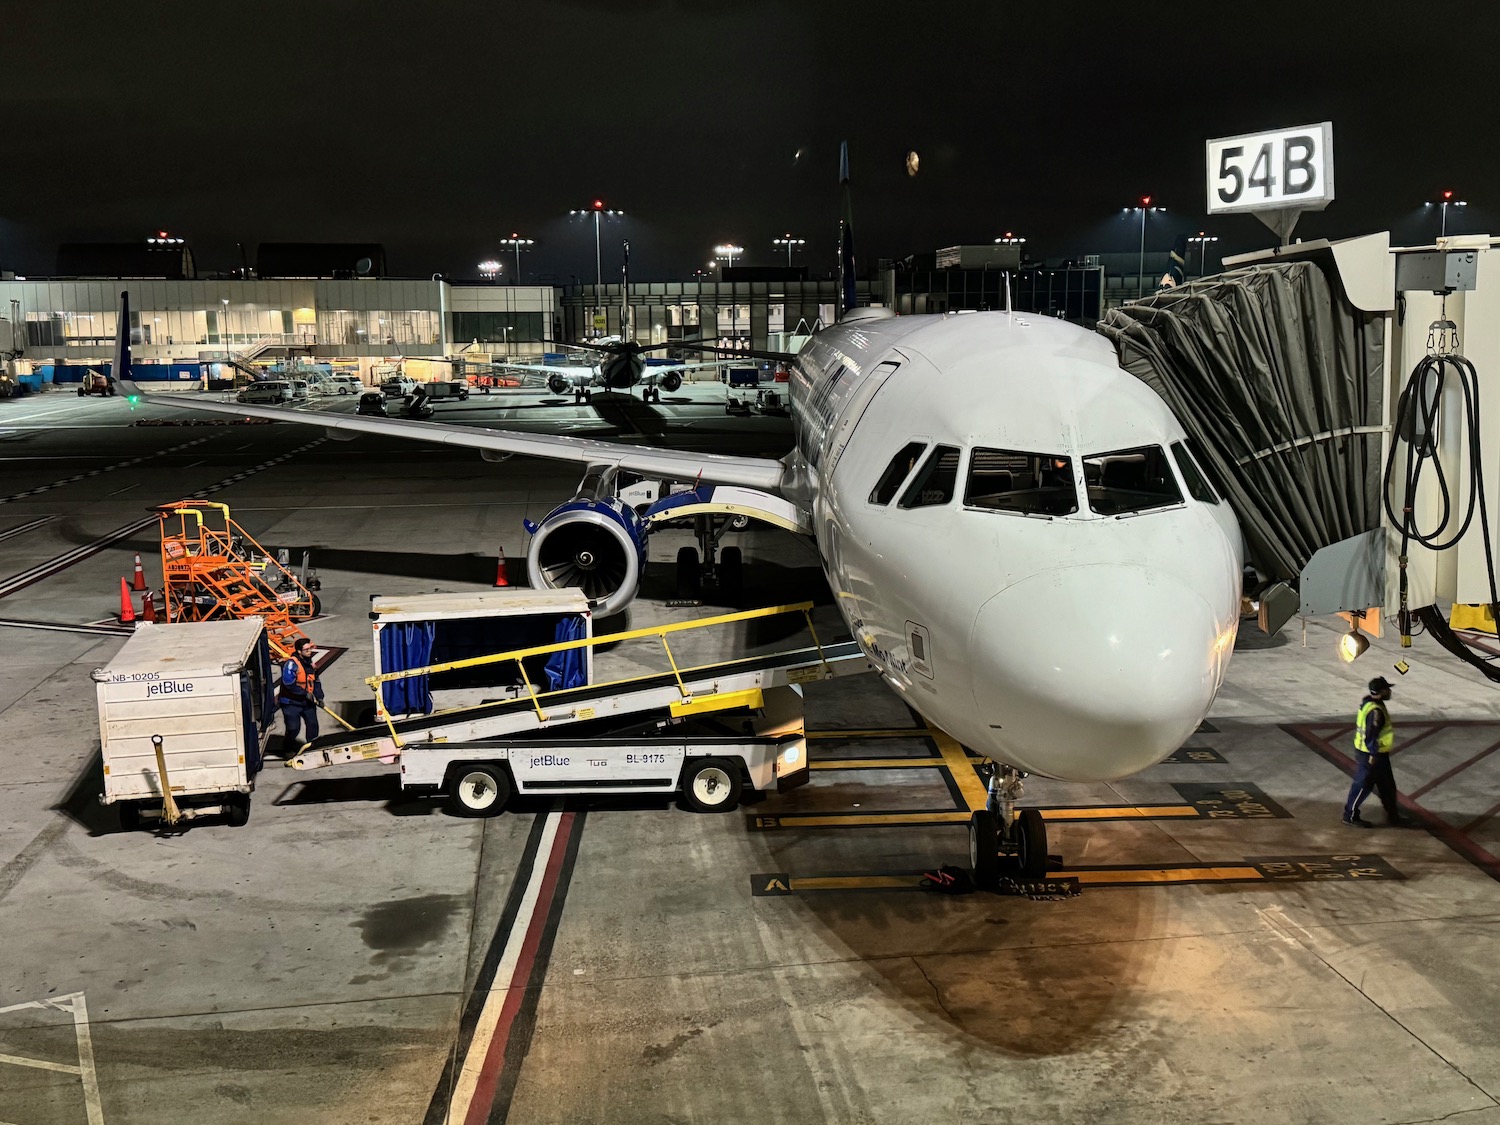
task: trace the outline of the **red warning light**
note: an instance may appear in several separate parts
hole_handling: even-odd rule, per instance
[[[596,210],[603,210],[603,205],[602,201],[596,199],[593,204],[593,208]]]
[[[1150,207],[1152,196],[1146,195],[1141,197],[1141,205],[1144,207]]]
[[[1452,200],[1453,192],[1450,190],[1446,190],[1442,193],[1443,195],[1443,200],[1446,202]]]

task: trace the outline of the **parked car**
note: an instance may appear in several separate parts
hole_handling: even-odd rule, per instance
[[[253,383],[238,392],[236,399],[239,403],[254,404],[269,404],[278,405],[293,400],[293,387],[286,382],[267,380]]]
[[[393,376],[388,378],[380,385],[380,389],[387,398],[400,398],[412,393],[417,385],[416,380],[403,376]]]
[[[324,380],[324,387],[329,393],[346,394],[359,394],[365,391],[365,387],[359,376],[350,374],[334,374]]]
[[[306,380],[298,379],[294,379],[289,382],[292,389],[292,401],[307,401],[310,396],[310,388],[309,384]]]
[[[385,416],[385,396],[379,389],[361,394],[355,410],[355,414],[364,415]]]

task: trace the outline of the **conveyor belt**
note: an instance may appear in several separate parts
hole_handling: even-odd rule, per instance
[[[664,689],[680,699],[677,675],[669,671],[632,679],[588,685],[541,694],[535,700],[529,695],[394,721],[394,733],[402,743],[433,737],[446,728],[464,727],[466,739],[480,736],[473,728],[493,725],[497,736],[514,725],[533,730],[594,720],[601,703],[614,704],[607,711],[617,719],[662,707]],[[695,698],[715,693],[715,685],[728,678],[829,665],[832,673],[864,670],[865,658],[854,641],[742,658],[681,670],[681,681]],[[383,753],[395,750],[390,727],[379,723],[355,729],[328,733],[306,746],[289,764],[303,769],[334,763],[333,755],[342,755],[354,748],[371,748],[381,743]],[[538,702],[548,717],[544,723],[536,712]]]

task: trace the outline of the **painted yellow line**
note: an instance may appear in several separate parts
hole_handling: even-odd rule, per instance
[[[950,812],[920,812],[912,813],[890,812],[855,815],[779,815],[774,817],[776,827],[783,828],[853,827],[870,826],[907,826],[949,824],[967,824],[970,818],[969,812],[954,811]]]
[[[974,770],[974,761],[957,741],[942,731],[934,731],[932,736],[970,812],[984,808],[989,798],[986,788]]]
[[[1126,869],[1048,872],[1048,878],[1076,878],[1084,885],[1166,884],[1186,882],[1264,880],[1264,875],[1254,867],[1233,866],[1229,867],[1190,867],[1163,869]]]
[[[879,729],[827,729],[806,731],[806,736],[809,740],[830,739],[914,738],[923,738],[935,735],[935,731],[925,728],[881,728]]]
[[[903,769],[944,767],[946,763],[943,758],[914,758],[879,758],[812,761],[809,767],[815,770]]]
[[[1104,819],[1141,819],[1200,818],[1200,812],[1196,807],[1188,805],[1175,806],[1133,806],[1042,809],[1044,821],[1080,821]]]
[[[900,876],[795,877],[790,880],[790,888],[793,892],[859,889],[907,889],[919,884],[921,876]]]

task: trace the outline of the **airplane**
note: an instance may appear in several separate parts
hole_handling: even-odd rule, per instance
[[[748,515],[811,538],[846,626],[887,685],[925,721],[992,763],[989,804],[969,820],[970,859],[981,879],[994,879],[999,854],[1011,855],[1027,878],[1046,872],[1046,830],[1038,810],[1017,808],[1027,774],[1091,783],[1121,778],[1156,764],[1193,735],[1222,684],[1238,630],[1244,546],[1237,522],[1188,449],[1186,432],[1159,396],[1121,367],[1111,344],[1095,332],[1051,318],[992,311],[894,317],[889,310],[852,307],[852,288],[841,285],[843,318],[815,335],[794,360],[789,390],[796,447],[780,460],[628,446],[580,437],[225,404],[193,403],[190,409],[324,426],[336,439],[371,433],[478,449],[490,461],[519,453],[586,465],[579,493],[534,524],[526,563],[533,586],[581,585],[603,616],[633,600],[644,570],[651,526],[686,514]],[[617,493],[621,473],[695,483],[638,512]],[[125,394],[180,408],[173,396],[145,395],[124,379]],[[678,566],[699,564],[695,548],[682,548]]]

